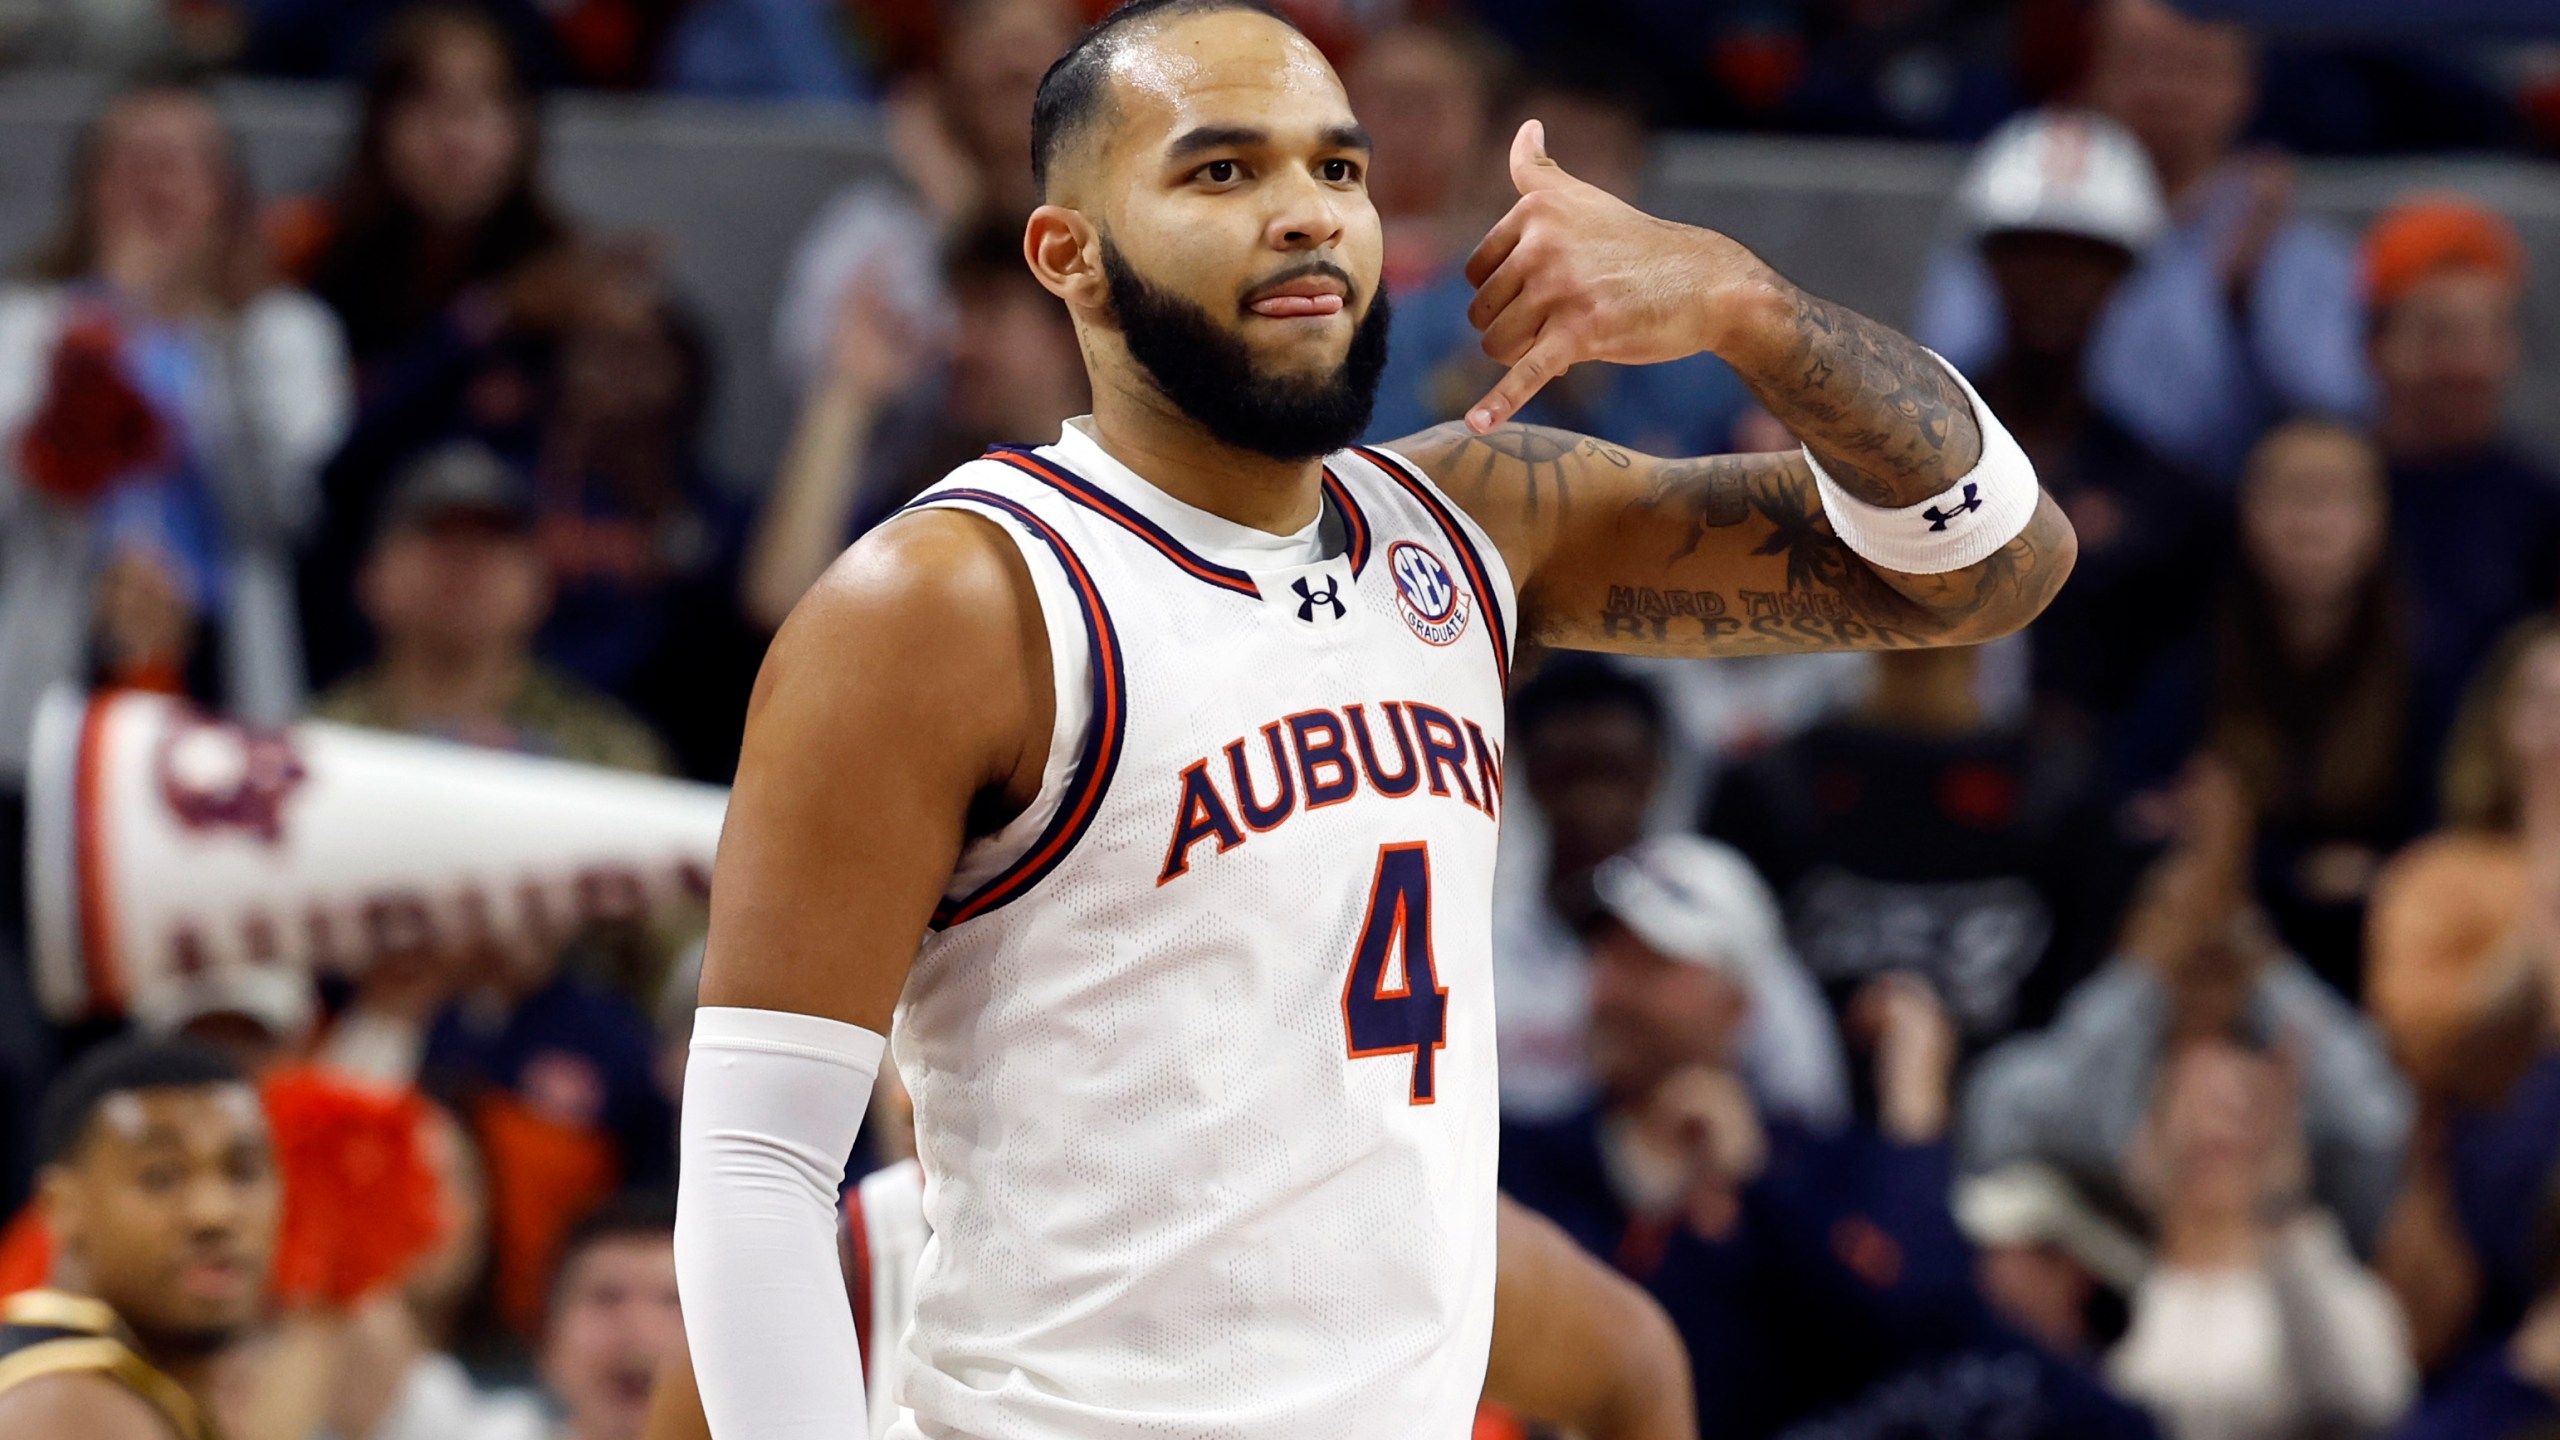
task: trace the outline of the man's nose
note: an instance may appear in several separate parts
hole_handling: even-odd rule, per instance
[[[1309,174],[1279,188],[1280,202],[1275,208],[1268,225],[1268,238],[1273,248],[1288,251],[1321,250],[1340,245],[1345,228],[1341,196]]]
[[[223,1176],[209,1175],[198,1179],[189,1185],[184,1192],[182,1215],[190,1230],[203,1234],[227,1235],[238,1227],[245,1203],[244,1187]]]

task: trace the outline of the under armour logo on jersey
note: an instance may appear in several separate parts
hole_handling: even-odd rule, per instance
[[[1301,599],[1297,618],[1310,623],[1315,621],[1315,608],[1320,605],[1331,607],[1331,618],[1338,620],[1344,616],[1346,609],[1338,597],[1339,579],[1329,578],[1321,592],[1312,588],[1307,577],[1301,576],[1294,581],[1292,588]]]
[[[1923,517],[1932,522],[1929,528],[1934,532],[1944,531],[1951,520],[1964,513],[1980,509],[1982,502],[1978,495],[1978,485],[1973,482],[1965,482],[1961,502],[1949,510],[1943,511],[1934,505],[1923,511]]]

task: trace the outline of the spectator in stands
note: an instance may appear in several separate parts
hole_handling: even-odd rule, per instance
[[[965,0],[950,15],[935,69],[893,92],[887,104],[889,141],[901,183],[860,182],[837,195],[817,214],[795,250],[774,318],[778,370],[796,392],[806,392],[824,372],[837,318],[857,276],[877,286],[900,319],[931,340],[951,326],[951,299],[940,282],[943,249],[985,224],[1014,231],[1038,202],[1031,177],[1030,115],[1041,75],[1077,34],[1080,20],[1068,0]],[[931,396],[915,396],[918,416],[930,414]]]
[[[709,468],[704,434],[713,386],[711,351],[695,320],[643,270],[633,271],[628,302],[587,308],[560,335],[554,401],[530,465],[536,477],[537,536],[555,585],[555,602],[537,643],[541,656],[561,670],[634,706],[674,743],[688,773],[724,783],[729,777],[760,646],[742,620],[735,598],[747,507]]]
[[[2006,9],[1952,0],[1814,0],[1794,7],[1802,16],[1791,82],[1768,110],[1742,117],[1755,126],[1809,133],[1968,141],[1978,139],[2019,104],[2018,85],[2011,73]]]
[[[666,747],[620,704],[534,657],[533,641],[550,608],[553,583],[533,533],[534,511],[524,483],[496,456],[469,441],[458,441],[420,457],[404,471],[382,508],[382,531],[364,561],[358,587],[363,610],[380,637],[380,659],[320,695],[312,710],[318,718],[657,774],[670,769]]]
[[[582,251],[545,190],[536,102],[507,30],[481,10],[433,4],[409,11],[390,29],[366,83],[349,163],[330,198],[293,207],[277,224],[288,260],[346,325],[361,380],[357,424],[327,473],[325,521],[306,566],[303,604],[312,635],[312,669],[322,682],[340,676],[363,657],[366,638],[350,617],[354,570],[377,525],[377,508],[394,473],[420,451],[460,433],[475,436],[515,456],[533,452],[541,429],[558,333],[588,308],[631,305],[636,256]]]
[[[657,1371],[685,1351],[673,1255],[675,1211],[672,1195],[644,1192],[615,1197],[579,1224],[563,1246],[550,1298],[538,1360],[544,1387],[561,1416],[546,1440],[640,1440]]]
[[[2153,1411],[2170,1440],[2305,1440],[2375,1433],[2399,1418],[2416,1389],[2405,1324],[2388,1289],[2351,1254],[2333,1217],[2305,1195],[2310,1170],[2287,1060],[2226,1038],[2204,1037],[2183,1044],[2167,1060],[2134,1160],[2157,1238],[2156,1260],[2133,1296],[2130,1330],[2107,1357],[2107,1374],[2117,1389]]]
[[[1503,1116],[1513,1122],[1551,1120],[1589,1105],[1595,1094],[1584,1043],[1589,1021],[1590,960],[1584,933],[1601,918],[1591,884],[1598,866],[1642,840],[1666,756],[1663,704],[1648,684],[1595,657],[1557,657],[1514,697],[1510,726],[1512,765],[1520,779],[1508,817],[1513,839],[1503,850],[1504,882],[1497,886],[1494,955]],[[1652,843],[1681,851],[1698,875],[1718,881],[1733,944],[1750,948],[1752,993],[1739,1064],[1759,1103],[1777,1116],[1820,1132],[1835,1129],[1848,1118],[1847,1084],[1835,1028],[1821,998],[1787,948],[1777,905],[1746,861],[1726,847],[1673,836]],[[1543,849],[1543,877],[1531,883],[1509,883],[1514,872],[1537,866]]]
[[[2367,436],[2327,420],[2298,420],[2273,430],[2255,449],[2238,491],[2238,562],[2223,584],[2210,635],[2170,657],[2124,728],[2121,758],[2144,807],[2154,807],[2199,744],[2231,764],[2258,819],[2257,889],[2280,938],[2345,996],[2360,995],[2364,903],[2382,859],[2409,838],[2426,806],[2419,779],[2430,767],[2414,718],[2418,680],[2402,589],[2392,553],[2390,499],[2381,456]]]
[[[270,724],[290,717],[303,701],[301,637],[293,607],[293,546],[314,514],[316,469],[343,433],[348,407],[347,364],[336,324],[308,296],[273,284],[253,222],[247,177],[217,111],[197,90],[152,82],[113,98],[81,136],[60,231],[0,295],[0,697],[0,781],[19,782],[38,696],[51,685],[101,683],[175,690]]]
[[[827,0],[691,0],[674,19],[659,67],[666,87],[682,93],[772,99],[850,101],[867,96],[869,79],[837,40],[838,28]]]
[[[2375,887],[2368,958],[2368,1005],[2423,1103],[2409,1180],[2381,1258],[2412,1322],[2420,1359],[2432,1369],[2505,1341],[2526,1311],[2535,1288],[2536,1199],[2560,1172],[2560,948],[2551,878],[2560,868],[2560,623],[2544,616],[2523,623],[2502,642],[2466,695],[2445,769],[2441,831],[2397,856]]]
[[[776,485],[757,524],[742,583],[746,614],[770,631],[853,538],[995,443],[1045,444],[1055,440],[1064,421],[1089,409],[1087,379],[1067,312],[1022,263],[1020,233],[1011,227],[987,225],[956,241],[944,261],[944,284],[954,303],[953,324],[943,344],[921,333],[894,307],[875,278],[860,278],[841,300],[825,369],[807,394]],[[939,370],[939,407],[923,434],[897,438],[884,433],[893,406],[918,373]]]
[[[256,1093],[245,1074],[216,1051],[184,1043],[127,1041],[95,1050],[61,1077],[46,1099],[42,1207],[57,1244],[50,1287],[13,1297],[0,1312],[0,1433],[49,1440],[111,1435],[164,1435],[176,1440],[213,1433],[206,1418],[217,1413],[220,1361],[259,1324],[283,1202],[276,1164]]]
[[[2395,1433],[2395,1440],[2546,1440],[2560,1422],[2560,1185],[2545,1185],[2538,1226],[2540,1282],[2532,1305],[2512,1336],[2502,1344],[2484,1347],[2434,1386],[2406,1427]]]
[[[2370,406],[2370,383],[2363,366],[2352,248],[2344,238],[2292,210],[2292,170],[2279,156],[2242,154],[2234,148],[2256,102],[2257,57],[2251,39],[2237,27],[2188,19],[2161,0],[2100,0],[2086,103],[2128,127],[2151,155],[2171,221],[2126,280],[2092,338],[2084,383],[2097,406],[2166,459],[2207,477],[2232,477],[2256,436],[2280,417],[2297,412],[2359,419]],[[1998,351],[2004,300],[1974,257],[1948,248],[1934,256],[1918,307],[1917,335],[1971,373]]]
[[[2234,1042],[2283,1054],[2299,1073],[2298,1130],[2308,1158],[2303,1194],[2339,1221],[2358,1254],[2372,1252],[2398,1188],[2411,1122],[2411,1100],[2373,1031],[2298,960],[2281,953],[2248,891],[2249,824],[2241,785],[2223,766],[2200,763],[2182,788],[2180,836],[2147,879],[2113,961],[2073,993],[2049,1029],[2015,1038],[1982,1058],[1966,1089],[1963,1142],[1967,1188],[2014,1166],[2038,1166],[2063,1176],[2089,1205],[2139,1230],[2155,1226],[2141,1198],[2158,1192],[2130,1165],[2162,1079],[2192,1042]]]
[[[463,1337],[464,1309],[487,1278],[490,1218],[486,1169],[468,1132],[447,1111],[435,1110],[429,1151],[437,1176],[445,1225],[435,1248],[396,1294],[362,1307],[352,1316],[332,1411],[336,1432],[348,1440],[546,1440],[550,1424],[537,1400],[519,1392],[485,1390],[453,1353]]]
[[[2112,121],[2078,112],[2039,111],[2014,119],[1987,141],[1961,185],[1958,204],[1998,298],[2002,334],[1998,348],[1974,374],[1982,394],[2034,460],[2041,480],[2071,516],[2082,547],[2071,585],[2029,634],[2035,693],[2082,723],[2130,704],[2154,655],[2201,625],[2209,592],[2208,491],[2093,404],[2083,380],[2090,346],[2108,306],[2159,234],[2164,219],[2156,186],[2140,147]]]
[[[289,258],[303,266],[313,289],[339,313],[367,382],[368,399],[414,360],[485,341],[510,322],[544,319],[571,266],[527,267],[560,254],[570,229],[547,194],[541,167],[541,131],[534,93],[509,32],[477,8],[429,3],[411,8],[388,33],[366,81],[350,161],[335,191],[323,205],[299,207],[280,218]]]
[[[600,16],[627,0],[555,6],[536,0],[310,0],[241,0],[228,7],[197,0],[173,0],[172,9],[195,12],[199,23],[227,7],[242,11],[234,20],[246,25],[238,65],[251,73],[298,79],[336,80],[361,77],[386,49],[397,47],[400,27],[426,5],[450,11],[468,10],[496,29],[510,49],[523,58],[528,76],[546,85],[573,78],[574,66],[551,17],[570,23],[581,10]]]
[[[1708,806],[1701,828],[1749,856],[1786,904],[1793,947],[1838,1007],[1881,972],[1904,971],[1928,978],[1953,1016],[1968,1053],[2049,1019],[2065,993],[2100,962],[2116,920],[2124,866],[2085,758],[2076,745],[1985,718],[1978,692],[1978,650],[1891,651],[1879,657],[1863,709],[1813,726],[1726,772]]]
[[[1702,1436],[1757,1435],[1850,1404],[1807,1433],[1873,1436],[1918,1417],[1945,1434],[2129,1435],[2147,1432],[2067,1369],[1995,1333],[1970,1290],[1970,1257],[1946,1210],[1948,1085],[1958,1045],[1928,986],[1901,975],[1878,979],[1859,995],[1854,1024],[1875,1089],[1870,1120],[1829,1138],[1765,1114],[1737,1072],[1755,967],[1769,958],[1732,942],[1747,920],[1713,853],[1670,838],[1643,843],[1599,870],[1592,891],[1605,920],[1594,936],[1590,1046],[1600,1102],[1562,1121],[1504,1127],[1502,1186],[1647,1287],[1680,1328],[1694,1370]],[[1879,1381],[1900,1386],[1899,1396],[1866,1395]],[[2002,1385],[1981,1385],[1979,1367],[2003,1373]],[[1990,1351],[2027,1360],[1989,1362]]]
[[[2364,287],[2373,309],[2368,343],[2382,398],[2378,435],[2389,458],[2395,535],[2411,581],[2423,692],[2450,700],[2504,627],[2560,598],[2560,477],[2506,436],[2505,411],[2521,362],[2525,251],[2511,226],[2494,212],[2454,196],[2413,197],[2387,210],[2366,234]],[[2428,718],[2439,735],[2448,717],[2440,704]]]
[[[1632,203],[1639,198],[1652,141],[1641,112],[1622,89],[1606,89],[1558,74],[1538,75],[1516,97],[1502,126],[1424,113],[1424,75],[1399,76],[1399,69],[1435,52],[1453,70],[1470,55],[1467,32],[1410,25],[1382,36],[1349,79],[1356,100],[1368,66],[1383,67],[1378,101],[1359,100],[1360,112],[1385,145],[1421,143],[1393,138],[1429,122],[1438,132],[1431,154],[1381,155],[1376,168],[1381,179],[1420,162],[1440,176],[1427,191],[1416,185],[1406,226],[1413,263],[1396,291],[1388,366],[1383,374],[1369,434],[1384,441],[1456,419],[1502,375],[1468,316],[1476,291],[1457,268],[1484,232],[1487,219],[1465,177],[1501,176],[1503,149],[1520,121],[1537,117],[1545,127],[1548,151],[1566,171]],[[1645,453],[1671,456],[1716,453],[1731,449],[1734,421],[1748,403],[1747,392],[1722,360],[1702,354],[1662,365],[1630,367],[1595,362],[1578,365],[1545,386],[1519,419],[1595,435]],[[1433,81],[1440,92],[1456,86],[1462,98],[1487,81],[1489,58],[1467,68],[1477,79]],[[1391,266],[1399,233],[1396,212],[1385,212]],[[1459,153],[1446,135],[1461,127],[1477,148]],[[1433,108],[1462,103],[1442,93],[1427,100]],[[1444,253],[1433,250],[1443,235],[1461,236]],[[1419,208],[1425,194],[1436,209]]]
[[[1490,189],[1486,159],[1499,155],[1507,136],[1496,133],[1496,110],[1508,77],[1510,58],[1492,38],[1461,19],[1411,19],[1371,36],[1342,77],[1346,92],[1376,142],[1368,188],[1380,218],[1385,246],[1383,283],[1396,300],[1451,276],[1477,244],[1504,197]]]

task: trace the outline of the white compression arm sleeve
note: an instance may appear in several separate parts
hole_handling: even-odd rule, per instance
[[[714,1440],[865,1440],[868,1430],[858,1339],[838,1256],[838,1192],[887,1042],[873,1031],[821,1017],[760,1009],[704,1007],[696,1015],[683,1094],[675,1254],[684,1326]]]

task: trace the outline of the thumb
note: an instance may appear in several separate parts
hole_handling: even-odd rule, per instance
[[[1515,136],[1509,152],[1509,173],[1517,191],[1524,196],[1537,190],[1555,188],[1571,179],[1547,153],[1542,121],[1531,119],[1524,122]]]

